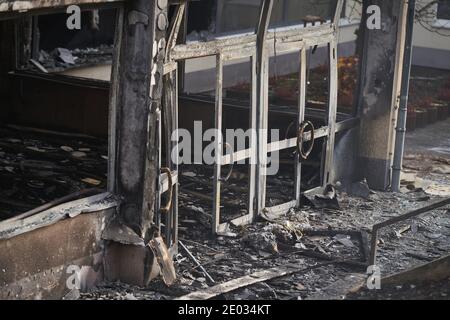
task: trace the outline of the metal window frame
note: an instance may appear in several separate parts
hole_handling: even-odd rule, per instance
[[[318,37],[311,40],[307,39],[296,47],[288,48],[300,50],[299,92],[298,117],[298,126],[304,121],[306,98],[306,70],[307,66],[306,51],[309,47],[326,44],[328,47],[329,81],[328,85],[329,89],[327,119],[327,125],[321,128],[315,130],[315,139],[326,137],[326,148],[323,157],[323,178],[322,185],[318,188],[308,191],[311,192],[319,192],[333,180],[333,164],[336,129],[337,98],[338,86],[337,50],[338,32],[338,26],[341,14],[343,8],[344,0],[338,0],[334,18],[330,25],[332,32],[326,37]],[[300,206],[301,190],[300,192],[301,174],[301,163],[297,153],[296,160],[295,191],[295,199],[286,203],[272,207],[266,207],[266,189],[265,168],[262,169],[260,177],[260,188],[258,194],[260,198],[258,202],[259,206],[258,213],[263,213],[275,216],[282,214],[288,211],[292,208]],[[263,156],[267,157],[267,153],[274,151],[279,151],[291,148],[297,146],[297,138],[289,139],[269,144],[274,147],[267,150],[263,150],[267,144],[267,137],[262,136]],[[268,108],[268,103],[263,105],[265,117],[263,127],[267,128]],[[268,71],[264,78],[268,83]],[[267,91],[264,91],[259,94],[267,95]]]
[[[156,147],[158,151],[158,170],[162,171],[162,136],[165,135],[166,141],[166,166],[170,171],[171,178],[168,173],[163,173],[159,175],[157,183],[156,211],[155,218],[155,224],[160,234],[161,232],[162,222],[161,201],[162,195],[170,190],[172,197],[169,211],[165,213],[164,221],[166,242],[170,252],[175,253],[178,251],[178,163],[173,161],[171,156],[173,149],[178,156],[178,144],[171,140],[172,132],[178,128],[178,87],[179,83],[178,74],[178,64],[169,58],[169,54],[176,44],[183,20],[186,8],[186,3],[177,4],[175,16],[170,26],[165,52],[163,71],[163,95],[162,112],[158,112],[157,127],[158,137],[157,136],[158,145]],[[162,133],[163,122],[166,130]]]
[[[295,199],[279,206],[270,208],[265,208],[266,186],[266,162],[268,153],[291,148],[297,146],[297,138],[268,143],[267,134],[263,132],[268,126],[268,67],[271,50],[275,50],[279,53],[298,51],[300,60],[300,92],[298,108],[298,124],[302,123],[305,117],[306,91],[306,49],[318,45],[328,45],[329,57],[329,99],[327,117],[327,126],[315,130],[315,139],[326,137],[326,152],[324,162],[324,177],[322,187],[307,192],[316,192],[324,187],[332,181],[333,173],[333,162],[335,138],[336,133],[354,126],[354,121],[340,124],[336,124],[338,78],[337,56],[338,26],[343,6],[345,0],[337,0],[337,7],[332,21],[316,26],[292,26],[273,30],[269,30],[269,23],[274,0],[265,0],[261,2],[259,22],[255,34],[242,34],[220,37],[210,41],[174,45],[168,49],[166,65],[167,69],[177,69],[176,64],[188,59],[210,56],[216,56],[215,129],[222,130],[222,98],[223,66],[224,62],[235,59],[250,58],[252,67],[251,129],[256,129],[257,134],[256,141],[251,141],[250,148],[237,151],[227,155],[222,155],[223,141],[217,139],[215,148],[221,151],[216,153],[216,158],[213,187],[214,191],[212,233],[216,234],[227,230],[229,225],[242,225],[254,221],[255,217],[263,212],[285,212],[291,208],[300,205],[301,162],[297,161],[295,183]],[[233,163],[253,157],[256,156],[256,164],[250,168],[250,178],[248,206],[248,214],[226,223],[220,223],[220,208],[221,166]],[[307,131],[304,135],[304,141],[311,141],[311,133]]]

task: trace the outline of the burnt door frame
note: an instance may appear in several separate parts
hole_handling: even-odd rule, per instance
[[[276,34],[268,28],[274,0],[265,0],[261,3],[259,24],[255,33],[229,36],[209,41],[175,45],[169,52],[170,59],[165,63],[180,62],[189,59],[210,56],[216,56],[215,129],[222,130],[222,97],[223,65],[225,61],[241,58],[250,58],[252,63],[252,108],[251,117],[252,129],[256,129],[257,135],[249,149],[241,150],[225,155],[217,152],[214,173],[213,219],[212,228],[213,235],[227,230],[230,224],[239,225],[250,223],[259,215],[265,212],[277,213],[286,211],[293,207],[298,207],[300,203],[301,162],[297,161],[296,168],[295,199],[280,206],[269,208],[265,207],[267,158],[268,153],[296,147],[298,138],[289,139],[268,143],[266,130],[268,121],[268,62],[270,57],[269,50],[275,46],[278,52],[287,52],[298,51],[300,60],[300,91],[298,110],[298,127],[304,121],[305,107],[306,77],[306,51],[308,47],[324,44],[329,46],[330,75],[330,87],[327,126],[314,130],[314,139],[326,137],[326,155],[324,159],[324,180],[320,190],[332,180],[334,142],[336,132],[345,128],[336,126],[337,92],[337,50],[338,24],[344,0],[337,0],[337,8],[333,20],[320,25],[312,25],[291,27],[278,29]],[[249,213],[230,222],[220,223],[220,209],[221,167],[246,159],[256,159],[256,165],[250,171]],[[302,140],[306,142],[311,140],[311,132],[305,132]],[[215,150],[223,150],[223,141],[217,140]],[[318,188],[309,192],[319,192]]]

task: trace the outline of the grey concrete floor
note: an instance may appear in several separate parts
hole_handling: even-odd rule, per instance
[[[405,150],[406,154],[418,153],[447,158],[450,158],[450,117],[445,120],[407,133],[406,137]]]

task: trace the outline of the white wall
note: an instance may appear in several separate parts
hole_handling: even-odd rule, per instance
[[[414,34],[413,43],[414,47],[413,56],[413,65],[425,66],[450,70],[450,21],[446,21],[433,19],[436,15],[437,6],[433,4],[427,12],[432,14],[429,18],[425,19],[427,23],[416,21],[414,28]],[[350,25],[346,24],[345,20],[341,21],[341,27],[340,42],[342,43],[354,41],[356,39],[354,32],[358,26],[359,15],[361,11],[361,6],[353,0],[347,0],[346,12],[349,19]],[[426,6],[435,0],[416,0],[416,11]]]
[[[417,20],[414,29],[414,39],[413,64],[416,65],[432,67],[446,69],[450,70],[450,21],[442,21],[427,19],[427,23],[423,27]],[[417,10],[432,2],[434,0],[417,0]],[[432,11],[436,12],[436,5],[431,7]]]

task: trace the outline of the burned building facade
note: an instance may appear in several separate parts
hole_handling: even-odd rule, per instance
[[[178,251],[179,201],[181,196],[205,201],[211,236],[230,232],[230,227],[250,224],[261,215],[277,216],[302,205],[309,195],[322,194],[336,184],[343,188],[365,178],[372,189],[387,190],[391,184],[398,111],[401,105],[402,78],[405,68],[409,1],[364,0],[364,9],[376,4],[381,10],[381,29],[366,28],[368,11],[363,9],[354,59],[346,59],[339,54],[339,22],[345,1],[329,1],[316,6],[298,1],[255,0],[251,1],[116,0],[22,1],[0,0],[0,257],[0,298],[59,298],[70,292],[75,269],[82,291],[103,280],[145,285],[161,273],[169,284],[172,280],[171,258]],[[182,129],[194,135],[198,133],[196,123],[202,123],[201,131],[214,128],[225,137],[227,129],[251,131],[242,144],[219,138],[208,140],[215,151],[213,163],[206,163],[202,157],[205,140],[192,147],[193,164],[182,163],[178,135],[172,135]],[[81,8],[81,30],[67,30],[68,6]],[[270,176],[267,171],[274,163],[279,170]],[[344,69],[352,71],[347,78],[340,76]]]

